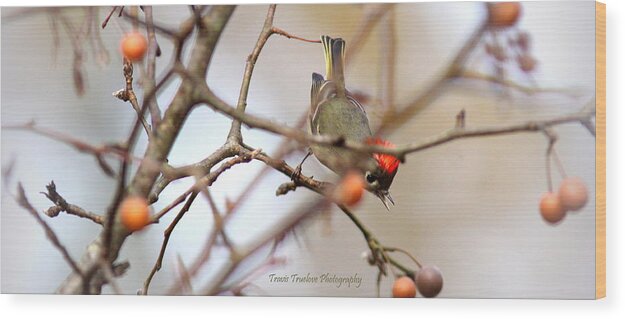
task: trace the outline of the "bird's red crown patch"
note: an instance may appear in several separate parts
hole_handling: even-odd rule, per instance
[[[400,162],[395,156],[387,154],[382,154],[374,153],[373,156],[376,161],[381,168],[387,173],[391,174],[395,172],[398,167]],[[367,144],[372,145],[378,145],[386,147],[396,147],[393,143],[381,139],[376,137],[377,138],[368,138],[366,141]]]

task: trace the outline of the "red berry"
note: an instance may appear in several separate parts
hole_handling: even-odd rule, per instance
[[[416,295],[416,287],[414,281],[410,277],[404,276],[395,280],[393,285],[392,292],[394,298],[414,298]]]
[[[128,34],[122,39],[121,44],[121,51],[124,57],[132,61],[137,61],[143,59],[148,47],[148,43],[145,37],[141,34],[137,32],[133,32]]]
[[[416,283],[420,294],[425,297],[428,298],[436,297],[442,289],[443,285],[443,278],[441,273],[439,269],[435,266],[423,266],[418,272],[416,278]]]
[[[539,206],[541,215],[543,219],[549,223],[554,224],[559,222],[566,216],[566,211],[561,204],[560,199],[558,195],[551,192],[547,192],[542,195]]]
[[[563,207],[568,210],[576,211],[584,207],[587,202],[588,198],[588,193],[585,185],[583,181],[578,177],[571,177],[563,180],[560,187],[559,191],[559,195],[560,201]]]
[[[521,12],[521,7],[520,3],[516,2],[499,2],[495,3],[487,3],[488,15],[488,22],[490,26],[495,27],[508,27],[512,26],[516,24],[520,16]]]

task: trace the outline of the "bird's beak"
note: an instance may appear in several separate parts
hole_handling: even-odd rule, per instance
[[[388,211],[389,209],[390,211],[389,202],[393,205],[395,205],[395,204],[388,190],[384,190],[376,192],[376,194],[380,199]]]

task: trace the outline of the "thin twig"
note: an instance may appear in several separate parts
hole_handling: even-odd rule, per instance
[[[177,266],[180,278],[180,282],[182,282],[184,287],[189,293],[193,293],[193,290],[190,277],[187,269],[180,255],[178,253],[177,258]]]
[[[104,29],[107,25],[110,19],[116,10],[117,10],[118,6],[113,6],[109,13],[108,14],[105,18],[100,27]]]
[[[287,32],[286,31],[274,26],[272,26],[271,31],[272,34],[275,34],[283,36],[289,39],[293,39],[311,43],[321,43],[321,40],[316,40],[306,39],[292,34]]]
[[[216,150],[210,155],[204,159],[196,163],[175,168],[165,168],[162,175],[156,182],[150,194],[149,199],[150,202],[155,202],[162,191],[173,181],[183,178],[196,175],[203,175],[208,174],[215,165],[227,158],[234,156],[238,153],[235,144],[227,144]]]
[[[180,195],[173,201],[165,207],[162,209],[156,214],[152,216],[152,223],[159,223],[161,218],[174,208],[177,207],[180,203],[184,202],[187,198],[192,192],[193,191],[189,190]]]
[[[133,65],[131,61],[125,58],[124,59],[123,68],[123,72],[125,79],[125,89],[120,90],[113,93],[113,97],[114,96],[123,101],[129,102],[137,114],[138,118],[143,126],[149,139],[151,137],[152,133],[149,125],[145,119],[142,110],[140,106],[133,88]]]
[[[180,36],[176,32],[164,26],[159,25],[154,23],[152,24],[155,30],[156,31],[170,38],[176,39]],[[131,14],[133,13],[127,13],[126,11],[122,11],[124,12],[121,12],[121,17],[128,20],[134,24],[148,27],[147,26],[147,22],[142,20],[138,18],[138,16]]]
[[[475,80],[484,82],[488,82],[500,85],[506,87],[514,89],[528,95],[531,95],[545,93],[555,93],[562,94],[573,97],[578,97],[578,92],[574,90],[569,89],[557,88],[546,88],[530,86],[526,86],[507,79],[494,76],[473,71],[466,70],[456,76],[455,75],[455,79],[460,79]]]
[[[407,154],[423,150],[459,139],[507,134],[522,132],[531,132],[540,131],[546,127],[567,123],[584,121],[594,116],[594,112],[578,112],[546,120],[530,121],[520,124],[478,129],[454,128],[418,142],[411,143],[394,148],[368,144],[333,136],[315,135],[261,118],[256,116],[240,112],[217,97],[208,87],[198,88],[203,101],[213,109],[238,120],[252,128],[256,128],[288,137],[307,145],[312,143],[322,145],[339,146],[354,151],[364,153],[381,153],[396,156],[400,161],[404,161]]]
[[[77,216],[83,218],[89,219],[98,224],[103,225],[104,219],[103,217],[97,214],[88,211],[76,205],[70,204],[56,191],[56,186],[53,180],[46,187],[48,192],[43,194],[51,201],[57,205],[53,206],[46,211],[46,215],[50,217],[56,217],[61,211],[65,211],[69,214]]]
[[[143,288],[140,294],[146,295],[148,294],[149,286],[155,274],[161,269],[164,256],[171,234],[180,220],[184,217],[185,213],[190,209],[191,205],[197,196],[198,192],[193,192],[187,199],[185,204],[180,211],[176,216],[172,222],[164,232],[164,236],[160,251],[156,261],[152,269],[144,283]]]
[[[211,209],[215,229],[218,229],[224,244],[225,244],[229,251],[231,255],[237,255],[236,250],[232,242],[226,232],[223,222],[223,214],[220,213],[212,197],[208,188],[204,186],[201,190],[203,195],[207,200]]]
[[[394,252],[396,251],[402,253],[407,256],[420,268],[422,268],[422,265],[412,254],[405,250],[401,248],[395,247],[384,247],[383,250],[390,252]]]
[[[223,291],[228,288],[222,286],[225,282],[245,258],[258,251],[259,249],[272,242],[275,237],[280,235],[285,231],[291,229],[307,218],[323,210],[323,208],[330,203],[323,198],[303,207],[298,207],[290,213],[275,228],[278,231],[271,231],[265,234],[248,246],[244,247],[238,249],[238,254],[234,256],[231,255],[231,262],[222,268],[207,288],[203,290],[203,294],[210,295],[215,295]]]
[[[244,113],[247,105],[247,98],[254,68],[258,58],[264,46],[268,39],[272,34],[273,20],[275,13],[276,5],[272,3],[269,7],[264,24],[258,39],[250,55],[248,56],[236,108],[237,112]],[[240,142],[242,141],[241,130],[241,121],[238,119],[234,119],[232,123],[230,131],[228,134],[228,139]]]
[[[115,172],[104,159],[103,156],[108,155],[120,158],[128,157],[128,154],[124,152],[119,148],[113,145],[109,145],[95,146],[67,134],[63,133],[36,125],[34,121],[27,122],[29,123],[14,125],[3,125],[2,130],[23,130],[28,131],[62,142],[71,146],[80,152],[93,155],[103,172],[107,175],[111,177],[115,176]]]
[[[21,183],[18,183],[17,188],[17,194],[14,198],[18,204],[29,212],[37,221],[44,230],[47,237],[50,241],[61,253],[64,259],[69,265],[75,273],[79,274],[82,278],[85,276],[83,272],[78,265],[75,260],[71,257],[69,253],[65,247],[60,241],[53,230],[41,217],[37,211],[30,203],[27,198],[23,187]]]
[[[346,64],[350,61],[352,56],[357,52],[359,52],[361,48],[373,29],[388,10],[390,10],[394,4],[384,3],[380,4],[365,4],[364,6],[368,11],[364,13],[359,25],[356,30],[356,33],[351,40],[346,52]]]

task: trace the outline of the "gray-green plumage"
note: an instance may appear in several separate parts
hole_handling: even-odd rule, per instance
[[[310,130],[312,134],[342,137],[351,140],[361,142],[372,136],[368,119],[365,111],[361,104],[353,98],[345,88],[343,63],[344,59],[345,42],[341,39],[334,39],[323,35],[322,40],[325,49],[327,68],[327,81],[318,73],[313,73],[313,84],[311,90]],[[340,174],[352,167],[359,166],[364,170],[371,168],[371,159],[339,147],[331,147],[314,145],[310,148],[321,163]]]
[[[344,66],[345,43],[341,38],[333,39],[327,36],[322,36],[326,63],[326,80],[321,74],[313,73],[311,91],[311,108],[309,114],[309,129],[312,134],[326,136],[339,137],[358,142],[369,142],[372,136],[367,115],[363,107],[350,93],[345,87]],[[388,209],[388,202],[393,203],[388,190],[396,173],[396,165],[391,172],[383,169],[375,156],[350,151],[343,147],[327,146],[312,144],[311,149],[316,158],[324,165],[340,175],[351,169],[357,169],[362,172],[367,183],[367,189],[377,195]]]

